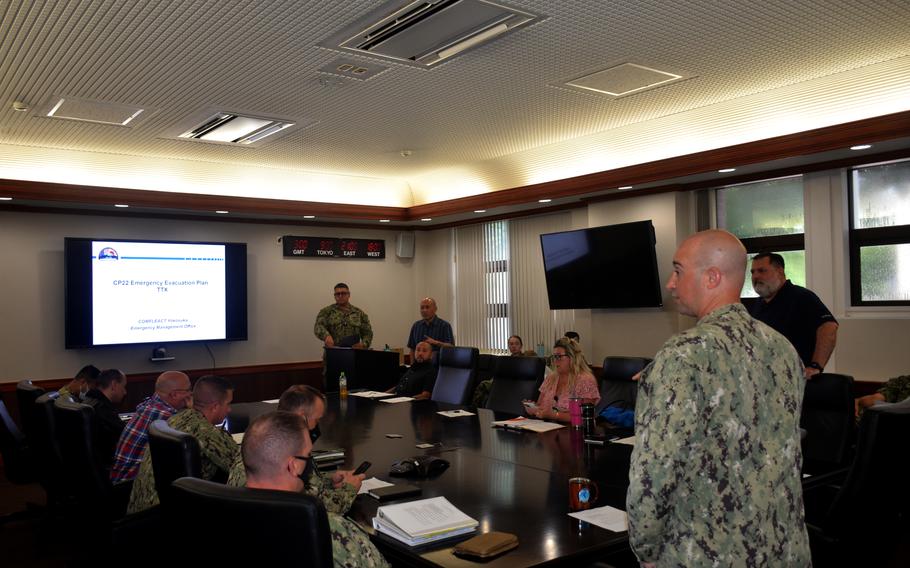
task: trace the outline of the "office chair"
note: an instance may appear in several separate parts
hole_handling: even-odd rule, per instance
[[[853,378],[847,375],[828,373],[819,373],[806,382],[799,426],[807,431],[803,444],[804,472],[815,473],[848,467],[851,449],[855,439],[855,410],[853,392]]]
[[[504,356],[499,358],[486,404],[486,408],[499,412],[503,412],[515,415],[524,414],[522,399],[534,400],[538,398],[540,385],[544,377],[545,364],[543,358],[533,357],[520,357]]]
[[[78,510],[88,522],[107,521],[124,516],[132,483],[117,484],[116,488],[111,484],[108,471],[101,467],[96,460],[94,449],[94,437],[93,408],[86,404],[64,400],[58,397],[54,403],[55,430],[68,482],[74,489]]]
[[[439,367],[436,380],[431,398],[434,401],[460,405],[466,404],[473,389],[475,381],[477,360],[479,352],[477,348],[459,347],[442,347],[439,353]]]
[[[652,361],[648,358],[617,356],[609,356],[604,359],[600,385],[600,399],[595,411],[599,415],[602,410],[610,406],[619,406],[624,409],[634,410],[636,405],[638,389],[638,381],[632,381],[632,377],[643,369]]]
[[[910,458],[907,451],[907,441],[910,437],[910,398],[898,403],[876,405],[864,411],[859,428],[856,452],[846,478],[840,486],[824,486],[807,490],[805,496],[807,523],[813,548],[813,558],[832,560],[831,565],[887,565],[887,561],[910,527],[910,485],[906,484],[910,476]]]
[[[62,455],[56,432],[54,403],[58,397],[58,391],[50,391],[39,396],[35,403],[37,409],[34,435],[30,437],[30,444],[33,448],[38,470],[38,480],[47,494],[48,505],[54,507],[61,505],[73,498],[73,484],[66,473]]]
[[[163,507],[172,506],[172,482],[181,477],[201,477],[201,467],[200,448],[197,440],[191,435],[177,430],[168,425],[165,420],[156,420],[149,426],[148,447],[147,451],[151,452],[153,470],[155,485],[159,500]]]
[[[165,509],[167,523],[176,531],[172,534],[191,535],[199,542],[221,543],[214,547],[189,547],[187,561],[204,561],[208,565],[235,565],[238,558],[252,558],[258,566],[286,565],[332,568],[333,564],[331,537],[327,514],[321,502],[316,498],[305,493],[232,487],[196,478],[184,477],[173,482],[174,509]],[[223,541],[232,535],[229,545]]]
[[[32,453],[24,435],[13,420],[0,394],[0,453],[3,459],[3,466],[5,477],[14,484],[27,484],[34,480],[34,471]]]
[[[34,385],[31,380],[22,380],[17,383],[16,388],[16,395],[22,428],[21,428],[30,444],[33,429],[37,418],[35,404],[34,404],[38,397],[45,393],[45,389]]]

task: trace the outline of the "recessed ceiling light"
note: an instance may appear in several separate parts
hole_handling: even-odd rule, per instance
[[[118,208],[127,208],[130,206],[127,204],[115,204],[114,206]]]
[[[736,168],[724,168],[718,170],[718,173],[728,173],[736,171]]]
[[[474,211],[476,213],[484,213],[487,211],[484,209],[479,209]]]
[[[306,219],[314,219],[315,217],[315,215],[304,215],[303,218]]]
[[[541,203],[549,203],[553,200],[551,199],[547,198],[545,199],[539,199],[538,202]]]
[[[432,218],[421,218],[420,220],[424,222],[432,221]]]
[[[0,201],[10,201],[14,198],[10,197],[0,197]]]
[[[850,150],[863,150],[871,148],[873,146],[870,144],[863,144],[859,145],[855,145],[850,147]]]
[[[388,223],[391,221],[388,219],[380,219],[379,222],[382,223]]]
[[[230,212],[227,210],[216,210],[215,213],[220,214],[227,214]]]
[[[621,186],[617,188],[619,189],[617,190],[626,190],[631,189],[634,187],[632,186]]]

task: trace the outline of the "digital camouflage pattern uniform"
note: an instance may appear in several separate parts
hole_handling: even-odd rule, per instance
[[[314,327],[314,335],[323,342],[327,335],[331,335],[336,344],[340,339],[353,335],[360,336],[360,341],[365,347],[369,347],[374,336],[368,316],[363,310],[352,305],[348,311],[343,310],[333,303],[319,311]]]
[[[802,496],[799,418],[804,386],[802,364],[787,338],[750,316],[743,305],[733,304],[721,307],[702,318],[695,327],[670,338],[642,374],[636,408],[636,443],[632,454],[627,504],[630,543],[639,560],[663,566],[811,566]]]
[[[184,409],[171,417],[166,421],[172,428],[191,435],[198,441],[200,449],[202,479],[212,480],[220,470],[228,473],[235,464],[240,462],[240,449],[229,433],[212,425],[198,410]],[[128,513],[138,512],[158,504],[159,500],[155,487],[151,455],[147,442],[139,472],[133,483],[128,508]]]
[[[348,511],[357,495],[357,492],[352,485],[344,482],[340,488],[335,488],[329,476],[325,475],[317,470],[306,483],[306,493],[311,495],[321,500],[327,512],[342,515]],[[246,475],[242,462],[238,462],[231,469],[227,484],[240,487],[245,486],[246,482]]]
[[[888,380],[883,387],[876,391],[884,396],[886,402],[893,403],[900,402],[910,397],[910,375],[903,375]]]
[[[327,511],[332,540],[334,566],[346,568],[369,567],[388,567],[388,564],[369,539],[368,535],[353,522],[343,517],[350,507],[357,493],[352,485],[345,483],[340,489],[335,489],[329,477],[315,470],[313,474],[307,482],[305,492],[321,500]],[[240,486],[246,485],[246,475],[242,463],[232,466],[227,485]]]

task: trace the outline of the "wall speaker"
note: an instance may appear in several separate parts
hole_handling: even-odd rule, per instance
[[[396,256],[400,258],[413,258],[415,250],[415,236],[414,232],[400,232],[397,237]]]

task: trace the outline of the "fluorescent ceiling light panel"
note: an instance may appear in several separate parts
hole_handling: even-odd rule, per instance
[[[295,121],[247,115],[239,113],[223,111],[219,112],[210,111],[203,114],[197,113],[189,128],[185,124],[176,133],[166,137],[234,145],[257,145],[265,139],[298,124]]]
[[[572,87],[602,93],[616,97],[624,96],[664,85],[684,79],[681,75],[658,70],[631,63],[626,63],[586,75],[565,83]]]

